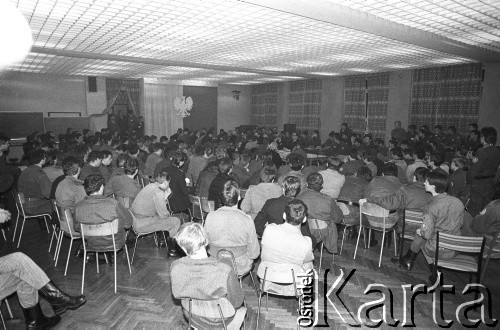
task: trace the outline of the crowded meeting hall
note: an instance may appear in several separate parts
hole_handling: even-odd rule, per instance
[[[314,1],[206,0],[167,1],[159,0],[4,0],[0,8],[0,120],[0,329],[110,329],[269,329],[374,327],[379,328],[500,327],[500,141],[500,92],[500,5],[490,1],[465,0],[431,1],[318,0]]]

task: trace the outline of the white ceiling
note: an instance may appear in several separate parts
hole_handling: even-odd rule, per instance
[[[402,69],[485,61],[500,61],[500,0],[492,0],[240,0],[7,0],[15,4],[25,16],[32,30],[34,42],[31,52],[23,62],[12,66],[10,70],[26,72],[130,78],[158,78],[183,84],[212,85],[219,83],[251,84],[298,79],[388,71]]]

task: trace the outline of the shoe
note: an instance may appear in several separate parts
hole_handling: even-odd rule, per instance
[[[39,302],[35,306],[27,308],[23,308],[23,312],[25,317],[26,329],[42,329],[54,327],[56,325],[60,322],[61,318],[58,314],[52,317],[46,317],[43,313],[40,307]]]
[[[82,258],[84,254],[84,250],[82,245],[80,244],[79,248],[77,250],[77,252],[76,252],[74,257],[77,259],[78,259]]]
[[[95,253],[91,252],[90,252],[88,253],[87,254],[87,258],[86,262],[89,263],[94,263],[96,260]]]
[[[174,238],[169,237],[167,238],[168,252],[168,256],[173,258],[177,258],[185,256],[185,254],[178,245]]]
[[[86,303],[86,297],[83,295],[75,296],[71,296],[67,294],[62,291],[51,281],[39,290],[40,295],[52,306],[56,315],[59,315],[63,313],[67,310],[74,310],[80,307]]]
[[[410,249],[409,248],[407,252],[401,259],[397,258],[391,258],[391,262],[399,265],[400,268],[403,268],[409,271],[413,270],[414,263],[418,255],[419,254],[414,252]]]

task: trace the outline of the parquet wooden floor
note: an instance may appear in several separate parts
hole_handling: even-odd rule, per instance
[[[118,293],[114,294],[113,279],[113,269],[111,265],[101,264],[99,275],[95,272],[95,264],[87,264],[85,290],[88,301],[86,305],[75,311],[69,311],[62,315],[62,320],[57,328],[64,329],[173,329],[187,328],[179,302],[174,300],[171,294],[169,268],[172,260],[166,257],[166,249],[157,249],[154,245],[152,237],[140,238],[132,270],[132,276],[128,272],[124,253],[118,257]],[[333,268],[326,277],[327,285],[322,273],[319,279],[320,298],[318,306],[322,307],[325,303],[324,291],[329,289],[337,277],[332,274],[341,266],[347,274],[353,269],[357,270],[343,290],[341,296],[347,307],[354,311],[363,303],[375,300],[377,295],[365,295],[364,291],[369,284],[374,283],[384,284],[394,292],[394,318],[401,319],[403,315],[403,291],[400,285],[425,283],[429,272],[421,254],[414,269],[411,273],[400,269],[390,263],[389,258],[393,253],[393,248],[385,249],[382,267],[378,269],[378,255],[380,246],[365,250],[360,246],[356,260],[353,260],[354,246],[355,240],[349,240],[345,243],[343,254],[335,257]],[[79,293],[81,284],[82,260],[71,258],[67,277],[63,275],[65,262],[69,241],[65,239],[61,252],[61,259],[58,266],[54,268],[53,251],[48,254],[49,235],[41,230],[36,220],[26,224],[22,243],[19,250],[27,254],[37,262],[54,282],[67,292],[75,294]],[[270,296],[268,309],[266,312],[264,297],[259,329],[296,329],[297,303],[295,299],[287,299]],[[447,318],[455,320],[454,314],[456,306],[465,301],[470,301],[472,297],[465,297],[460,294],[468,280],[467,276],[445,270],[445,282],[456,286],[457,295],[444,295],[444,313]],[[500,320],[500,261],[491,261],[484,283],[491,291],[493,302],[493,316]],[[432,295],[418,296],[415,305],[415,323],[418,328],[438,328],[432,317]],[[243,282],[248,310],[247,329],[255,329],[257,325],[257,307],[258,299],[248,276]],[[326,315],[329,328],[342,329],[351,328],[341,320],[349,315],[336,313],[332,308],[326,308]],[[17,250],[11,240],[6,242],[0,237],[0,256]],[[22,312],[17,302],[17,297],[9,298],[15,317],[22,318]],[[323,268],[331,268],[332,255],[324,253]],[[51,313],[49,305],[42,301],[42,307],[47,313]],[[324,321],[325,311],[320,307],[319,319]],[[456,321],[451,328],[463,328]],[[381,315],[381,308],[375,310],[373,315]],[[387,325],[382,324],[381,328],[391,328]],[[315,251],[317,259],[320,252]],[[12,235],[12,229],[7,234]]]

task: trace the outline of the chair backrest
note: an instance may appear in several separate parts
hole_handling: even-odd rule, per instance
[[[226,263],[227,265],[231,266],[235,273],[236,274],[238,274],[237,266],[235,260],[234,254],[230,251],[226,249],[221,249],[217,251],[217,259],[222,262]]]
[[[111,222],[109,222],[101,224],[81,224],[81,230],[82,236],[106,236],[113,235],[117,234],[119,226],[118,227],[119,219],[116,219]]]
[[[412,210],[405,210],[404,213],[404,218],[406,223],[410,223],[413,224],[418,225],[422,224],[424,218],[424,214],[422,211]]]
[[[121,205],[128,209],[130,208],[130,199],[131,198],[127,197],[118,196],[116,194],[115,198]]]
[[[327,222],[322,220],[312,218],[308,218],[307,221],[310,229],[320,230],[323,229],[327,228]]]
[[[240,189],[240,195],[241,199],[244,199],[245,198],[247,189]]]
[[[24,193],[19,192],[17,193],[16,204],[21,212],[22,212],[23,216],[25,215],[24,206],[23,206],[26,201]]]
[[[437,232],[436,247],[439,248],[444,248],[460,252],[469,253],[482,253],[484,249],[485,239],[484,237],[478,237],[462,236],[444,233],[445,232]]]
[[[360,212],[363,214],[376,217],[384,218],[388,217],[389,213],[389,210],[382,208],[382,207],[372,203],[366,202],[363,204],[360,203]]]
[[[292,284],[296,282],[295,274],[302,272],[302,267],[294,264],[276,263],[261,261],[257,273],[260,278],[264,279],[264,274],[266,277],[266,281],[269,281],[282,284]]]
[[[338,206],[342,212],[344,216],[346,216],[350,214],[350,211],[347,205],[343,202],[338,201],[336,202]]]
[[[75,231],[74,226],[75,220],[74,222],[73,216],[71,210],[67,209],[65,211],[64,209],[63,215],[65,219],[65,224],[64,228],[61,224],[61,229],[66,232],[70,234],[71,237],[75,236],[77,234]],[[64,221],[62,220],[59,222],[61,223]]]
[[[214,319],[223,319],[231,317],[235,314],[235,310],[231,303],[225,298],[221,298],[213,300],[200,300],[189,298],[191,299],[182,299],[181,302],[183,308],[195,315],[202,317]],[[189,307],[191,301],[191,309]]]
[[[193,212],[192,216],[199,219],[204,220],[204,216],[200,198],[201,197],[197,196],[189,195],[189,199],[192,205],[192,210]]]
[[[483,255],[485,257],[496,259],[500,258],[500,238],[498,233],[494,233],[493,235],[486,235],[484,236],[485,240],[485,247]]]

